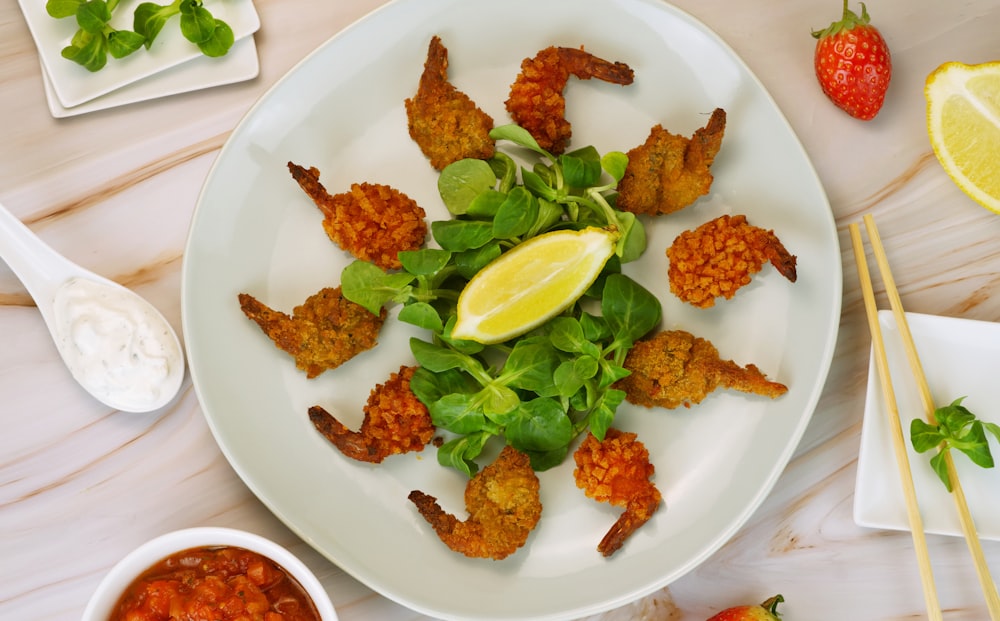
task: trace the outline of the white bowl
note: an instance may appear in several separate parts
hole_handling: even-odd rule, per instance
[[[197,527],[170,532],[153,539],[135,549],[115,565],[103,579],[89,601],[82,617],[82,621],[107,621],[122,594],[135,578],[151,566],[174,553],[191,548],[210,546],[233,546],[256,552],[274,561],[295,578],[311,598],[322,621],[337,621],[338,617],[325,589],[309,568],[285,548],[263,537],[244,531],[218,527]]]

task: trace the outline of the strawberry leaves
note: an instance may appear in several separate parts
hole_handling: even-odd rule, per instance
[[[993,468],[994,462],[988,442],[988,434],[992,434],[1000,443],[1000,426],[994,423],[978,420],[975,415],[962,405],[963,397],[954,401],[949,405],[935,410],[936,425],[932,425],[921,419],[912,420],[910,428],[911,444],[918,453],[924,453],[938,447],[941,449],[929,460],[931,465],[950,493],[952,488],[945,461],[945,455],[953,448],[967,455],[974,464],[984,468]]]

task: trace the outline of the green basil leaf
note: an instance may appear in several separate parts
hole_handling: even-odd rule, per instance
[[[431,226],[432,236],[443,249],[455,252],[461,252],[481,247],[493,239],[492,223],[478,220],[448,220],[446,221],[432,221]]]
[[[500,256],[502,252],[500,244],[498,240],[493,240],[478,248],[472,249],[455,254],[455,265],[460,275],[467,280],[469,280],[489,263]]]
[[[413,251],[400,251],[397,256],[401,263],[404,270],[415,275],[431,275],[435,274],[444,268],[448,263],[452,255],[451,253],[445,250],[430,248],[425,248]]]
[[[107,59],[107,40],[103,35],[94,35],[81,31],[89,36],[74,37],[74,40],[83,41],[83,46],[71,45],[62,49],[61,56],[81,65],[89,71],[94,72],[98,71],[106,65]]]
[[[615,417],[618,406],[625,400],[625,392],[617,389],[611,389],[604,392],[598,405],[591,413],[589,419],[589,430],[597,439],[603,441],[605,437],[607,429],[611,427]]]
[[[493,221],[492,236],[497,239],[511,239],[524,235],[536,221],[539,211],[538,201],[532,194],[522,187],[514,187],[499,207]]]
[[[169,19],[178,13],[179,9],[172,5],[163,6],[150,2],[145,2],[138,5],[133,15],[133,29],[145,38],[144,45],[148,50]]]
[[[103,0],[90,0],[80,5],[76,14],[77,22],[81,29],[93,34],[99,34],[103,33],[105,27],[111,19],[111,13],[106,4]]]
[[[492,189],[488,189],[475,197],[468,205],[466,213],[469,217],[483,219],[490,219],[494,218],[500,207],[507,198],[507,194]]]
[[[945,459],[944,460],[945,451],[940,451],[930,458],[930,464],[937,475],[944,484],[948,492],[952,492],[952,487]]]
[[[623,178],[628,164],[628,155],[619,151],[612,151],[605,154],[601,159],[601,163],[602,167],[616,182],[620,182]]]
[[[60,19],[68,17],[72,17],[76,15],[83,0],[48,0],[45,6],[47,14],[54,18]]]
[[[438,178],[437,185],[439,194],[450,213],[457,215],[465,214],[469,209],[471,203],[480,195],[494,188],[497,182],[497,176],[488,162],[472,158],[466,158],[447,165],[441,172]]]
[[[454,393],[445,396],[429,405],[428,409],[434,426],[459,434],[466,434],[481,431],[484,426],[486,418],[478,403],[475,395],[467,393]]]
[[[424,302],[414,302],[404,306],[400,311],[398,315],[399,320],[433,332],[440,332],[443,328],[443,321],[435,308],[429,304]]]
[[[108,43],[108,51],[114,58],[119,59],[126,57],[142,47],[145,39],[142,35],[128,30],[112,31],[107,35]]]
[[[410,284],[414,279],[414,275],[404,272],[389,274],[374,264],[356,259],[341,272],[341,287],[344,297],[362,306],[374,314],[379,314],[383,306],[393,301],[400,302],[405,302],[409,298]]]
[[[917,453],[923,453],[940,445],[944,439],[937,426],[933,426],[925,422],[923,419],[917,418],[911,420],[910,427],[910,436],[911,444]]]
[[[471,477],[478,471],[478,464],[474,461],[481,453],[491,434],[480,432],[453,439],[445,443],[438,449],[437,456],[439,464],[456,469]]]
[[[624,274],[613,274],[608,276],[604,287],[601,304],[602,313],[612,331],[616,340],[630,345],[648,333],[660,322],[662,311],[659,301],[655,296],[636,282]]]
[[[572,423],[563,408],[556,399],[545,398],[536,398],[520,404],[516,420],[508,424],[504,431],[505,436],[511,445],[522,451],[549,451],[569,445],[574,436]]]
[[[180,6],[180,28],[183,35],[188,41],[196,44],[208,41],[216,29],[217,22],[209,10],[204,8],[198,0],[184,0]]]
[[[197,43],[199,49],[205,56],[214,58],[226,55],[233,45],[235,41],[235,36],[230,26],[225,22],[221,20],[215,19],[215,27],[210,36],[203,41]]]
[[[581,149],[559,156],[558,160],[563,170],[564,181],[568,186],[576,188],[585,188],[593,186],[599,183],[602,172],[600,156],[595,147],[588,146]]]

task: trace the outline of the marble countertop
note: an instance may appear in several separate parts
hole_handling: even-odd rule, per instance
[[[868,3],[893,52],[894,78],[882,114],[868,124],[850,118],[826,100],[813,77],[811,29],[826,25],[841,9],[839,1],[802,0],[769,8],[748,0],[677,0],[673,3],[701,20],[731,45],[767,87],[803,143],[825,187],[840,231],[844,269],[843,310],[836,352],[825,390],[797,451],[767,499],[728,543],[688,574],[658,592],[593,619],[700,620],[729,605],[758,602],[778,591],[785,596],[784,618],[791,620],[904,620],[924,617],[924,603],[910,534],[857,527],[851,514],[871,345],[846,228],[867,212],[876,215],[907,311],[1000,322],[1000,219],[963,195],[938,165],[926,138],[923,85],[926,75],[944,61],[981,62],[1000,59],[996,33],[1000,18],[1000,0],[881,0]],[[63,366],[34,303],[14,275],[0,263],[0,422],[0,619],[76,620],[107,569],[138,544],[165,531],[196,525],[230,526],[260,533],[289,547],[319,574],[344,621],[425,619],[372,591],[311,550],[262,505],[234,472],[212,439],[189,379],[175,403],[149,416],[110,411],[80,389]],[[57,120],[46,106],[37,52],[16,1],[0,2],[0,200],[49,244],[72,259],[143,294],[180,329],[180,274],[186,235],[199,190],[225,139],[258,97],[313,48],[378,6],[382,1],[256,0],[262,27],[256,38],[262,72],[253,81]],[[989,617],[966,546],[961,537],[927,537],[945,619],[979,621]],[[984,541],[985,555],[995,575],[1000,571],[1000,542]]]

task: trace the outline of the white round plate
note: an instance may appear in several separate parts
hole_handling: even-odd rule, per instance
[[[650,593],[687,573],[724,544],[759,506],[787,464],[815,408],[832,358],[841,308],[841,263],[837,234],[827,199],[806,154],[772,99],[733,51],[703,24],[660,0],[475,0],[396,0],[341,32],[299,64],[256,104],[225,145],[206,182],[192,224],[183,273],[183,320],[192,376],[208,422],[223,452],[249,487],[287,525],[341,568],[375,590],[414,610],[443,619],[569,619],[597,613]],[[318,168],[329,191],[337,194],[362,181],[392,185],[417,200],[434,220],[448,217],[436,193],[436,174],[408,136],[403,100],[415,93],[432,34],[449,49],[449,79],[492,115],[498,125],[509,122],[503,103],[523,59],[550,45],[581,46],[604,58],[626,62],[636,71],[631,87],[571,79],[566,92],[575,148],[591,144],[603,153],[640,145],[657,122],[684,136],[704,125],[714,107],[724,107],[729,117],[711,194],[681,212],[648,222],[649,251],[626,271],[662,298],[665,328],[682,328],[712,341],[726,358],[753,364],[791,389],[777,400],[720,391],[693,408],[674,411],[621,407],[615,426],[636,432],[649,449],[666,505],[611,558],[603,558],[595,548],[621,510],[587,499],[572,481],[572,460],[541,474],[543,517],[524,548],[502,562],[468,559],[446,548],[406,498],[413,488],[435,495],[448,510],[464,517],[462,475],[438,465],[432,448],[371,466],[346,459],[311,427],[306,409],[318,403],[357,429],[369,390],[411,359],[406,340],[418,331],[390,319],[376,348],[310,381],[241,312],[236,296],[243,291],[286,313],[324,286],[335,286],[349,258],[326,238],[321,215],[288,174],[287,161]],[[798,260],[798,281],[793,285],[768,266],[733,300],[704,311],[681,303],[668,292],[665,249],[678,233],[725,213],[746,214],[751,224],[773,230]]]

